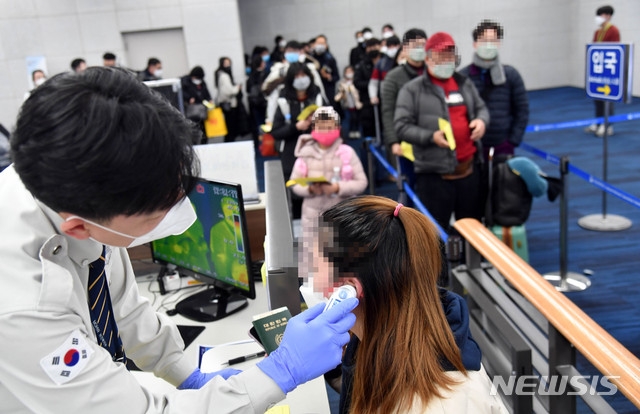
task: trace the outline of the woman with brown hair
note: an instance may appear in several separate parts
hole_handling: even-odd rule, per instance
[[[313,284],[322,274],[325,297],[330,295],[333,288],[345,284],[354,286],[361,304],[353,311],[357,321],[352,330],[352,338],[343,357],[340,413],[498,413],[507,412],[499,397],[490,395],[491,383],[481,364],[481,351],[470,335],[468,311],[464,299],[436,285],[441,266],[439,235],[434,225],[421,213],[383,197],[363,196],[346,200],[325,211],[320,218],[316,248],[316,274]]]

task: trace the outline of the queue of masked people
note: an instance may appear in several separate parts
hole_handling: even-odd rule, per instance
[[[391,158],[396,161],[420,200],[445,232],[455,233],[450,225],[451,217],[483,219],[488,189],[486,164],[490,147],[496,157],[514,155],[515,148],[522,142],[529,115],[528,98],[523,80],[516,68],[500,61],[500,49],[505,30],[497,21],[483,20],[469,30],[474,51],[470,63],[462,68],[456,40],[447,32],[428,34],[423,28],[412,28],[397,36],[392,25],[385,25],[380,39],[367,27],[356,32],[357,45],[350,52],[349,63],[340,73],[329,50],[327,36],[323,35],[304,44],[276,37],[274,51],[259,47],[255,60],[259,65],[262,81],[264,120],[275,140],[286,177],[296,178],[300,176],[297,158],[313,139],[316,126],[308,119],[300,120],[297,116],[309,105],[332,105],[336,114],[324,119],[341,119],[341,137],[359,157],[363,155],[361,140],[365,137],[378,137]],[[358,363],[375,357],[374,343],[392,352],[400,352],[397,344],[385,342],[374,329],[391,316],[364,309],[362,314],[375,320],[352,330],[355,334],[347,347],[340,366],[326,374],[325,378],[340,394],[339,413],[384,411],[393,412],[503,412],[505,406],[489,394],[490,386],[480,360],[480,351],[468,332],[454,332],[454,337],[466,340],[449,343],[462,360],[439,351],[433,368],[422,358],[411,378],[430,372],[425,381],[402,382],[406,372],[398,373],[399,367]],[[313,211],[313,217],[347,238],[336,247],[323,245],[318,251],[313,238],[321,238],[322,229],[310,230],[312,220],[303,213],[305,254],[301,264],[305,269],[318,269],[307,261],[329,250],[340,274],[349,274],[349,268],[359,269],[359,275],[375,275],[375,256],[361,256],[372,263],[360,263],[359,255],[349,250],[351,242],[360,249],[370,243],[381,243],[393,234],[397,220],[408,207],[385,202],[387,215],[363,200],[348,198],[343,202],[332,201]],[[395,304],[392,289],[382,292],[384,269],[374,282],[358,277],[348,279],[365,298],[380,288],[378,300]],[[371,383],[364,378],[379,378],[402,392],[371,398]],[[293,191],[308,203],[310,194],[327,194],[311,186],[307,189],[296,185]],[[443,334],[469,318],[464,308],[457,316],[461,320],[445,321]],[[440,294],[440,308],[462,304],[443,290]],[[441,261],[444,257],[443,246],[436,238],[427,250]],[[442,264],[439,260],[437,266],[432,269],[434,280],[425,284],[434,287],[442,280]],[[386,234],[375,242],[367,238],[370,226]],[[342,248],[346,265],[334,257]],[[373,282],[377,288],[365,286]]]
[[[293,193],[298,198],[307,241],[303,249],[328,297],[337,286],[350,285],[356,297],[325,313],[315,306],[290,321],[279,349],[248,371],[225,370],[205,375],[185,358],[176,330],[166,318],[157,318],[148,303],[129,293],[134,282],[125,247],[187,228],[194,214],[186,196],[199,170],[192,146],[203,134],[159,97],[149,93],[125,69],[85,67],[77,61],[77,71],[56,76],[37,87],[23,106],[12,142],[13,164],[0,177],[4,190],[18,196],[17,205],[4,207],[0,227],[23,238],[21,243],[0,245],[4,266],[6,315],[41,327],[30,334],[29,346],[42,343],[54,348],[91,323],[75,316],[86,313],[86,293],[81,287],[64,293],[73,300],[62,303],[54,293],[66,288],[40,282],[70,274],[85,286],[90,267],[107,257],[115,299],[112,305],[121,333],[109,346],[84,339],[79,347],[100,357],[92,358],[85,374],[63,380],[90,388],[107,381],[126,398],[106,398],[100,412],[131,409],[142,411],[181,409],[204,411],[218,400],[221,412],[261,412],[303,383],[322,374],[340,393],[340,413],[406,412],[417,413],[472,412],[507,412],[499,397],[490,395],[491,384],[481,362],[482,352],[468,330],[469,317],[464,299],[437,286],[444,255],[436,226],[416,210],[382,197],[360,196],[368,184],[357,141],[375,135],[402,163],[403,172],[412,173],[415,192],[439,225],[448,232],[450,218],[483,217],[484,145],[510,155],[522,140],[529,115],[524,82],[516,69],[499,61],[504,30],[498,22],[483,20],[470,30],[474,49],[471,64],[458,70],[461,57],[451,34],[412,28],[399,37],[391,25],[385,25],[378,39],[369,27],[356,32],[357,43],[341,73],[324,33],[305,43],[276,36],[273,50],[258,46],[251,57],[248,82],[234,80],[231,58],[221,57],[213,78],[215,95],[208,88],[203,67],[195,66],[181,80],[185,106],[212,101],[223,110],[229,132],[224,141],[232,141],[244,133],[270,133]],[[47,402],[63,395],[52,391],[44,371],[33,369],[20,358],[12,358],[7,367],[24,374],[4,383],[0,389],[16,412],[43,411]],[[136,387],[124,387],[131,381],[127,371],[119,368],[126,347],[128,356],[182,390],[174,398],[152,403]],[[135,150],[143,153],[153,147],[164,158],[123,164],[118,162],[124,136],[143,136]],[[167,125],[124,122],[125,116],[106,117],[112,97],[123,100],[119,109],[138,119],[167,119]],[[77,99],[66,99],[57,110],[47,112],[44,101],[82,95],[104,110],[82,107]],[[152,57],[140,80],[150,81],[162,78],[162,62]],[[156,188],[129,180],[125,189],[119,180],[124,176],[145,176],[161,186]],[[79,143],[76,134],[88,120],[105,128],[94,128],[91,136]],[[41,389],[39,400],[12,392],[24,388],[27,383]],[[89,397],[71,399],[75,411],[93,410]],[[20,265],[39,276],[21,284]],[[5,344],[5,355],[19,354],[20,341]],[[12,337],[20,336],[17,322],[5,324]],[[85,158],[75,171],[64,167],[77,161],[78,152]],[[242,119],[246,91],[251,113]],[[166,217],[179,218],[180,230],[165,221]],[[409,362],[381,357],[405,354]],[[50,128],[63,121],[68,128]],[[49,151],[53,143],[62,150]]]

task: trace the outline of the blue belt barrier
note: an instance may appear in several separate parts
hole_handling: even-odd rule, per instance
[[[425,215],[436,227],[444,243],[446,243],[448,239],[448,234],[440,227],[435,219],[431,215],[408,184],[404,181],[403,186],[407,194],[412,200],[417,209]],[[372,144],[372,138],[366,138],[366,143],[367,141],[369,151],[373,154],[384,167],[391,174],[397,179],[399,179],[397,172],[378,151]]]
[[[638,208],[640,208],[640,199],[637,198],[617,188],[598,178],[591,175],[569,163],[569,171],[575,174],[596,187],[625,201]],[[555,165],[560,165],[560,158],[554,155],[547,153],[524,142],[522,142],[519,147],[540,157],[550,162]]]
[[[604,123],[604,117],[597,117],[599,118],[594,118],[567,122],[550,124],[530,125],[526,128],[525,132],[535,132],[565,129]],[[627,114],[623,114],[611,116],[609,118],[609,122],[619,122],[640,119],[640,113],[631,113]]]

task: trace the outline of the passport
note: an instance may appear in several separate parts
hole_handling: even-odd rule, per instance
[[[287,323],[292,316],[288,308],[285,306],[271,311],[256,315],[253,318],[252,323],[260,343],[268,354],[277,349],[282,340]]]

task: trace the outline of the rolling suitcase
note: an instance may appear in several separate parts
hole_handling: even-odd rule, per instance
[[[491,232],[502,241],[527,263],[529,262],[529,258],[527,238],[525,225],[506,227],[495,225],[490,227]]]

